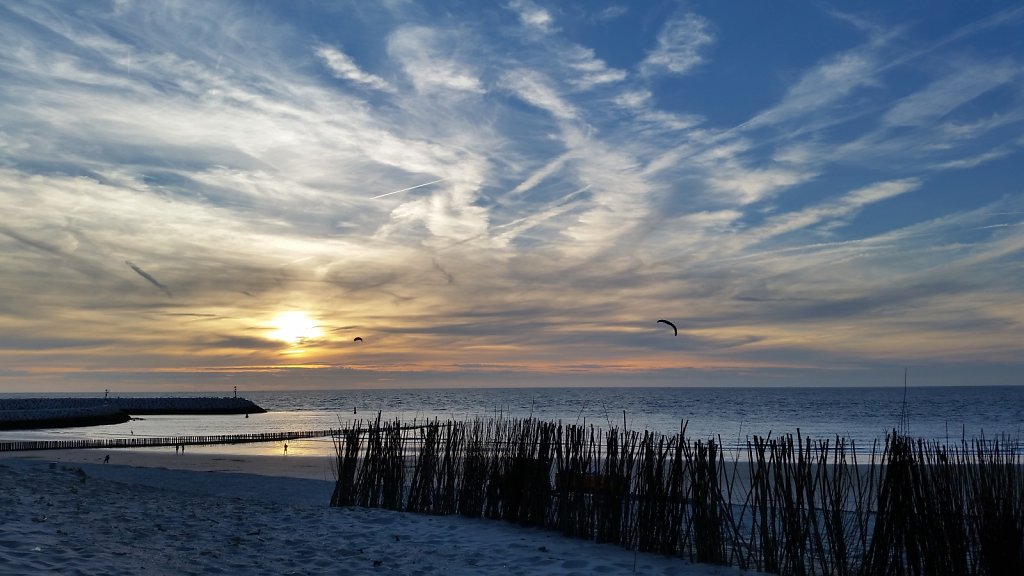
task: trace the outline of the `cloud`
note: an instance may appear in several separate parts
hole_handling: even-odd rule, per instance
[[[173,297],[173,295],[168,287],[161,283],[151,275],[135,264],[128,260],[124,262],[134,271],[153,285],[161,290],[166,295],[169,297]]]
[[[877,57],[872,49],[861,47],[830,57],[802,75],[799,81],[788,90],[782,101],[773,107],[757,115],[745,124],[744,128],[752,128],[779,123],[808,115],[829,106],[851,94],[855,89],[877,84],[874,74],[878,65]]]
[[[315,48],[316,55],[322,59],[335,76],[366,86],[372,89],[388,92],[394,92],[394,88],[386,81],[375,75],[367,73],[361,70],[350,57],[338,49],[324,45]]]
[[[982,153],[966,157],[935,164],[934,168],[941,170],[958,169],[968,169],[976,167],[989,162],[1003,158],[1013,153],[1018,147],[1001,147]]]
[[[446,279],[446,283],[450,285],[456,283],[455,277],[444,268],[436,259],[432,259],[432,263],[435,270],[436,270]]]
[[[437,186],[437,191],[429,196],[405,202],[395,208],[391,212],[392,223],[378,231],[378,237],[389,237],[396,233],[400,234],[416,223],[422,223],[430,234],[438,239],[461,241],[469,238],[484,237],[488,229],[489,216],[487,210],[474,204],[479,187],[477,182],[448,182],[446,186]],[[437,245],[429,240],[425,240],[432,245]]]
[[[527,103],[548,112],[557,119],[564,120],[570,120],[576,117],[577,111],[574,106],[562,98],[559,94],[551,85],[550,81],[538,72],[526,69],[517,69],[505,73],[501,79],[501,85]]]
[[[745,205],[756,203],[773,197],[781,191],[796,185],[808,182],[816,176],[815,172],[788,168],[744,168],[737,163],[729,162],[715,169],[715,173],[709,177],[708,184],[716,194],[715,198],[728,204]]]
[[[458,58],[451,36],[425,26],[404,26],[394,31],[388,38],[388,53],[397,60],[418,91],[422,93],[441,91],[456,93],[482,94],[486,91],[480,79],[472,72],[471,67]]]
[[[559,31],[552,26],[553,19],[548,11],[540,8],[528,0],[515,0],[508,6],[518,13],[521,21],[528,30],[541,32],[541,37],[527,36],[525,41],[529,52],[537,51],[538,56],[529,59],[528,65],[536,69],[550,68],[554,65],[568,68],[566,81],[577,89],[583,91],[588,91],[603,85],[617,83],[626,79],[628,75],[625,70],[609,67],[606,62],[597,57],[593,49],[576,43],[569,43],[555,34]],[[558,54],[553,61],[553,52]]]
[[[627,5],[617,4],[613,4],[608,6],[596,14],[595,17],[598,21],[609,21],[617,19],[630,11]]]
[[[568,212],[577,208],[578,198],[590,189],[589,184],[554,201],[547,208],[533,208],[529,215],[514,220],[494,227],[493,232],[497,234],[495,238],[502,246],[506,246],[529,230],[542,225],[553,219],[559,218]]]
[[[869,204],[888,199],[920,188],[923,183],[920,179],[913,178],[876,183],[853,191],[837,203],[844,209],[857,209]]]
[[[640,71],[648,75],[663,73],[683,76],[705,61],[701,51],[714,42],[710,23],[702,17],[691,13],[670,19],[663,26],[657,37],[657,45],[640,64]]]
[[[799,210],[794,210],[769,219],[762,225],[758,227],[756,234],[762,238],[772,237],[828,222],[830,230],[845,223],[848,219],[860,212],[866,206],[914,191],[920,188],[923,184],[920,179],[910,178],[900,180],[875,183],[852,191],[836,199]]]
[[[994,89],[1011,81],[1021,74],[1020,66],[1009,62],[992,64],[973,62],[966,62],[955,66],[951,72],[901,100],[887,111],[883,118],[883,123],[890,127],[913,126],[932,123],[963,105]]]
[[[574,241],[558,250],[564,258],[583,260],[621,250],[628,250],[628,242],[623,241],[640,228],[645,226],[643,219],[649,215],[652,209],[650,196],[654,188],[636,169],[636,161],[628,148],[610,146],[602,142],[590,140],[585,133],[576,129],[566,128],[564,136],[567,145],[580,161],[574,166],[577,180],[588,189],[589,196],[586,209],[581,210],[575,222],[567,226],[563,234]]]
[[[617,83],[626,79],[627,73],[623,70],[609,68],[605,62],[595,57],[593,50],[579,46],[574,46],[564,55],[568,66],[582,73],[582,77],[572,78],[571,83],[581,90],[589,90],[604,84]]]
[[[614,102],[621,107],[631,109],[639,109],[650,105],[652,99],[652,95],[650,91],[646,89],[634,89],[623,91],[614,98]]]
[[[539,169],[534,172],[512,189],[509,193],[510,197],[525,193],[531,190],[546,179],[563,169],[566,163],[571,157],[571,153],[564,153],[552,159]]]
[[[48,254],[59,256],[63,256],[63,252],[60,249],[45,242],[29,238],[12,230],[0,226],[0,233],[25,245]]]
[[[554,31],[553,24],[553,18],[548,11],[539,7],[534,3],[528,0],[512,0],[509,4],[509,8],[517,12],[523,25],[534,29],[546,34]]]

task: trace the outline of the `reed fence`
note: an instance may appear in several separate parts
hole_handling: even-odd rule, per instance
[[[1024,472],[1017,443],[983,438],[946,446],[891,433],[860,458],[854,442],[839,438],[815,441],[800,434],[749,438],[745,452],[727,457],[719,439],[687,439],[684,426],[673,436],[613,428],[609,430],[526,419],[501,419],[439,422],[413,427],[378,419],[336,435],[337,481],[330,505],[378,507],[414,512],[491,518],[550,529],[569,536],[616,544],[631,549],[679,556],[689,561],[732,565],[747,570],[800,575],[873,575],[877,574],[980,575],[1024,574]]]

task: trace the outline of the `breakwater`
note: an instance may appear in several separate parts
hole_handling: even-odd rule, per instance
[[[12,410],[0,410],[0,430],[9,430],[43,428],[57,428],[115,424],[122,423],[130,420],[130,415],[114,405],[97,404],[72,407],[61,407]]]
[[[264,413],[264,409],[248,399],[233,397],[117,397],[113,398],[0,398],[0,430],[69,427],[111,424],[125,422],[135,415],[176,414],[199,415]]]
[[[109,400],[126,412],[133,415],[178,414],[202,415],[217,414],[244,414],[263,413],[267,411],[250,400],[236,397],[162,397],[158,398],[140,397],[130,397],[126,398],[113,398]]]

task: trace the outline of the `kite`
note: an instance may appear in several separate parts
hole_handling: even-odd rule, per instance
[[[674,332],[674,335],[678,336],[678,331],[676,325],[668,320],[660,319],[656,322],[666,324],[672,328]]]

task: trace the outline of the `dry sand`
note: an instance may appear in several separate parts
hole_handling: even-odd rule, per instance
[[[283,574],[464,575],[739,574],[737,569],[688,564],[682,559],[635,553],[617,547],[565,538],[551,532],[522,528],[498,521],[408,514],[375,509],[329,507],[331,459],[289,456],[230,456],[207,454],[175,454],[166,450],[106,451],[72,451],[0,454],[0,574]],[[100,463],[109,452],[111,464]]]

